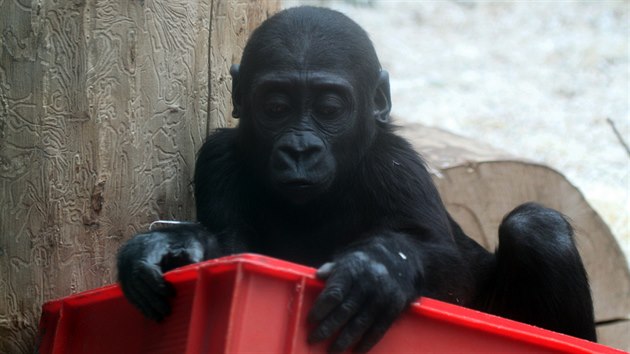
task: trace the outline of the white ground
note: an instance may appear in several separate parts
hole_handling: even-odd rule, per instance
[[[438,127],[488,143],[511,153],[552,166],[578,187],[611,228],[626,253],[630,256],[630,157],[607,121],[611,120],[626,142],[630,144],[629,81],[630,3],[626,1],[401,1],[373,0],[372,6],[354,6],[339,0],[302,1],[285,1],[285,6],[307,3],[335,8],[349,15],[367,30],[375,45],[383,66],[390,74],[395,117]]]

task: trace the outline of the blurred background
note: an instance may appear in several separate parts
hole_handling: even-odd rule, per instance
[[[393,115],[398,123],[415,122],[437,127],[486,143],[520,157],[551,166],[566,176],[583,194],[610,227],[626,254],[630,256],[630,154],[627,145],[630,138],[629,93],[629,1],[447,1],[346,1],[338,0],[296,1],[284,0],[283,6],[288,7],[306,4],[331,7],[347,14],[367,30],[375,45],[383,67],[389,71],[392,87]]]

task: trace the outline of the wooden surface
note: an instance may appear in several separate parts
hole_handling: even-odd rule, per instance
[[[586,201],[581,193],[558,172],[548,167],[508,155],[481,143],[440,130],[419,125],[408,125],[400,130],[425,157],[444,202],[450,212],[468,234],[490,250],[494,250],[498,242],[497,231],[503,216],[520,204],[531,200],[558,210],[569,217],[576,231],[576,240],[588,273],[595,305],[595,314],[597,321],[609,321],[622,320],[613,325],[599,326],[600,341],[630,351],[630,336],[620,336],[621,330],[628,327],[627,319],[630,314],[630,274],[625,257],[616,240],[605,223]]]
[[[35,331],[43,302],[115,281],[114,257],[120,243],[158,218],[190,219],[194,216],[191,183],[196,151],[211,128],[231,124],[221,117],[229,116],[229,78],[225,76],[231,63],[238,61],[243,44],[251,29],[279,6],[277,2],[240,0],[110,1],[62,1],[44,0],[39,2],[5,1],[0,3],[0,353],[33,353]]]
[[[208,134],[219,127],[235,127],[239,120],[232,118],[231,97],[224,94],[231,91],[231,78],[229,72],[231,65],[235,63],[240,63],[241,54],[250,33],[257,27],[260,22],[279,9],[281,0],[249,1],[221,1],[217,0],[212,3],[211,13],[212,17],[211,28],[209,59],[211,64],[212,79],[209,83],[210,88],[209,117]]]

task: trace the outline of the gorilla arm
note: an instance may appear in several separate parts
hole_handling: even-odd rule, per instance
[[[117,254],[117,266],[120,285],[125,295],[145,316],[159,321],[170,313],[169,297],[174,296],[174,290],[163,278],[163,273],[178,267],[226,255],[246,251],[243,234],[229,225],[243,224],[235,218],[234,213],[226,212],[235,201],[231,194],[225,195],[221,192],[226,190],[235,191],[236,187],[220,189],[216,186],[226,186],[226,183],[235,183],[233,171],[237,159],[232,156],[231,149],[234,134],[229,130],[222,130],[210,136],[202,148],[198,157],[195,178],[195,193],[198,209],[199,224],[174,226],[137,235],[122,246]]]
[[[354,191],[354,198],[362,200],[356,204],[365,206],[361,212],[371,216],[371,220],[379,225],[334,257],[332,261],[319,268],[317,275],[326,281],[326,286],[311,310],[309,320],[316,325],[309,338],[310,342],[317,342],[336,336],[330,348],[330,352],[341,352],[351,347],[358,352],[366,352],[381,339],[391,325],[417,296],[426,295],[453,303],[467,304],[474,291],[472,277],[465,261],[459,253],[448,216],[419,157],[398,137],[384,133],[378,139],[362,172],[356,182],[360,185],[364,180],[368,189]],[[378,176],[384,177],[387,181],[378,181]],[[399,169],[398,173],[392,173],[392,169]]]
[[[169,298],[175,295],[174,288],[162,278],[164,273],[175,268],[207,259],[215,258],[221,255],[216,237],[208,232],[202,225],[182,225],[138,235],[125,244],[118,252],[117,263],[120,284],[124,293],[131,303],[135,306],[146,316],[157,321],[161,320],[170,313]]]

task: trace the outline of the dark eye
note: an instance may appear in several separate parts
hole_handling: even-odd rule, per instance
[[[343,113],[345,106],[344,100],[336,95],[326,95],[317,100],[314,108],[316,115],[322,118],[331,119],[335,118],[339,116]]]
[[[266,104],[265,112],[272,115],[280,115],[285,113],[289,111],[289,107],[287,104],[281,103],[271,103],[267,105]]]
[[[328,116],[334,115],[336,114],[341,110],[340,107],[329,105],[328,106],[324,106],[318,107],[318,113]]]
[[[291,111],[291,107],[289,99],[283,95],[272,95],[265,100],[263,108],[265,115],[272,117],[282,117],[286,115]]]

